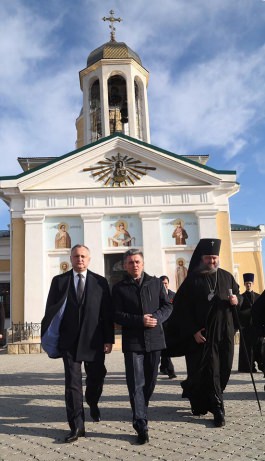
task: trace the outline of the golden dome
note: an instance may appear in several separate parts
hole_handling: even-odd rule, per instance
[[[88,67],[102,59],[126,59],[131,58],[135,60],[135,61],[142,66],[141,60],[138,54],[136,53],[123,42],[118,42],[111,40],[93,51],[89,55],[87,59],[87,67]]]

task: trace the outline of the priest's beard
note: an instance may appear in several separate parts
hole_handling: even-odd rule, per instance
[[[200,264],[198,267],[196,272],[200,273],[201,274],[212,274],[216,273],[219,267],[219,260],[215,265],[215,267],[211,267],[211,268],[206,264],[202,262]]]

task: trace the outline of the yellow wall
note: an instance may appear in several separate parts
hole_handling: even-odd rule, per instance
[[[10,260],[0,260],[0,272],[10,272]]]
[[[228,271],[233,274],[233,259],[231,241],[231,236],[230,223],[229,214],[226,212],[218,212],[216,217],[217,233],[217,237],[221,239],[220,260],[220,267]]]
[[[24,322],[24,279],[25,257],[25,224],[23,218],[18,218],[16,219],[12,219],[12,231],[11,236],[12,240],[11,249],[11,291],[12,295],[11,302],[11,309],[12,321],[15,323]]]
[[[262,264],[262,253],[257,251],[251,251],[247,252],[234,252],[234,261],[235,265],[238,265],[240,291],[242,294],[245,290],[243,279],[243,273],[253,273],[255,277],[254,280],[254,284],[253,288],[257,293],[261,293],[264,289],[263,267]]]

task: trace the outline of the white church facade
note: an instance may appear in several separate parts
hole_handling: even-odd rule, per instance
[[[264,290],[261,242],[264,235],[264,228],[231,228],[229,205],[229,198],[239,190],[235,171],[221,171],[208,167],[208,156],[181,156],[154,146],[150,142],[150,133],[147,92],[148,72],[142,65],[140,57],[125,44],[116,41],[112,29],[111,40],[89,54],[86,68],[80,72],[80,83],[83,94],[83,108],[76,122],[77,132],[77,149],[60,157],[52,158],[19,158],[23,172],[15,177],[0,177],[0,196],[10,207],[10,269],[11,321],[16,322],[40,322],[43,316],[48,291],[52,277],[70,268],[70,248],[80,242],[91,249],[91,270],[106,276],[111,286],[122,276],[122,254],[130,248],[139,248],[144,252],[146,272],[152,275],[168,274],[171,289],[175,291],[186,272],[193,250],[201,237],[221,237],[221,266],[235,274],[240,282],[244,272],[254,272],[256,276],[255,292]]]

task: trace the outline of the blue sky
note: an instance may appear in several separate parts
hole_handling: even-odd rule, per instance
[[[109,24],[100,19],[114,9],[116,17],[121,16],[124,20],[116,25],[116,40],[125,42],[140,55],[143,65],[150,73],[148,92],[152,144],[179,154],[210,154],[209,166],[223,170],[236,170],[241,189],[231,200],[231,222],[255,226],[264,223],[265,169],[265,0],[120,0],[0,0],[0,60],[1,64],[0,81],[0,141],[1,157],[0,176],[16,174],[22,172],[16,157],[59,156],[74,150],[76,137],[75,122],[82,106],[82,95],[79,85],[79,71],[86,67],[86,58],[91,51],[109,40]],[[0,230],[7,227],[9,219],[6,205],[0,201]]]

